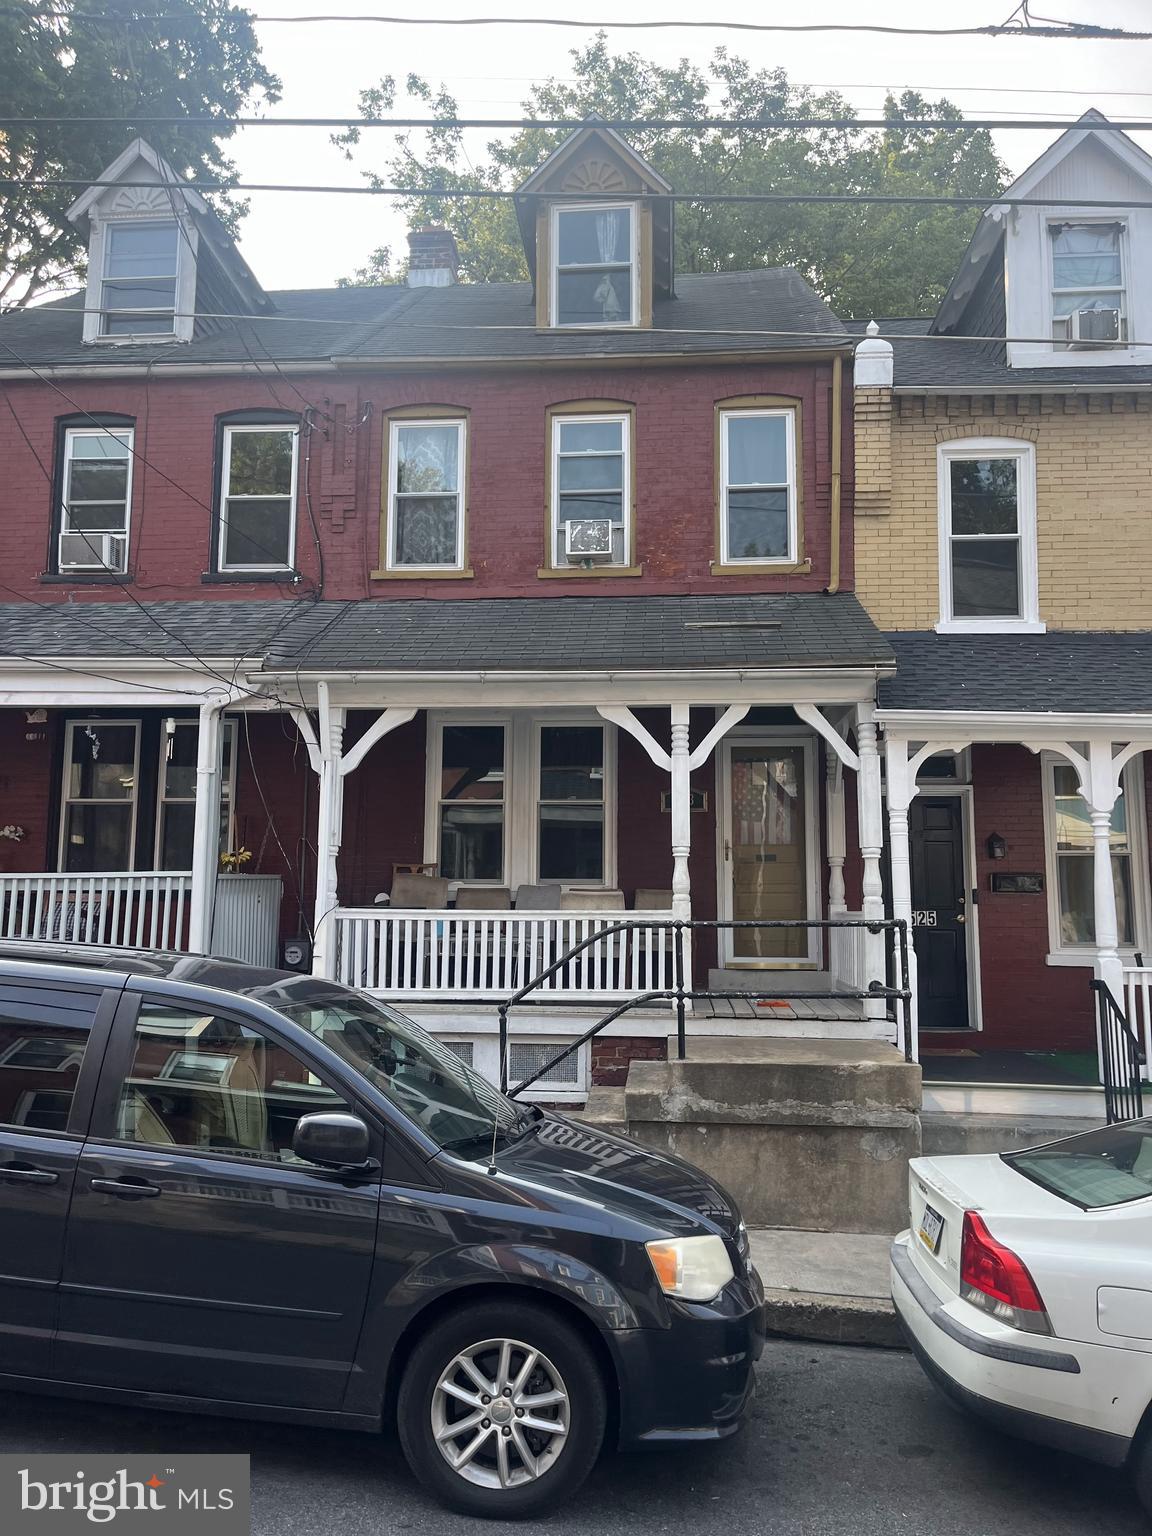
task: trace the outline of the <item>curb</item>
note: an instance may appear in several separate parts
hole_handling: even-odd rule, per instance
[[[891,1302],[885,1298],[838,1296],[792,1290],[766,1289],[764,1307],[765,1327],[768,1335],[818,1342],[908,1349]]]

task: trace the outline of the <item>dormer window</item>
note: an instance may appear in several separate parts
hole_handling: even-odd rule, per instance
[[[559,327],[634,326],[637,322],[637,252],[635,207],[631,204],[587,205],[553,207],[552,248],[555,254],[552,290],[552,324]]]
[[[100,335],[115,337],[142,334],[172,334],[175,329],[180,233],[176,220],[140,220],[108,223],[104,232],[102,277],[100,295]]]
[[[1120,342],[1127,338],[1123,251],[1124,225],[1114,222],[1050,223],[1049,228],[1052,240],[1052,332],[1055,342],[1074,348]]]

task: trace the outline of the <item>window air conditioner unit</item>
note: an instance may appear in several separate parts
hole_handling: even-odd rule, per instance
[[[1084,344],[1115,342],[1121,340],[1121,311],[1115,307],[1073,311],[1070,317],[1070,340],[1075,343]]]
[[[565,522],[565,553],[568,560],[575,562],[603,562],[613,560],[613,536],[615,525],[608,519],[570,519]]]
[[[89,532],[85,533],[63,533],[60,539],[60,567],[61,571],[76,570],[123,572],[126,568],[127,537],[124,533]]]

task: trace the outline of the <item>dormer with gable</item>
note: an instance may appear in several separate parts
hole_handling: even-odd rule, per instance
[[[228,323],[225,316],[266,313],[273,307],[214,211],[147,142],[138,138],[123,151],[68,211],[69,220],[89,233],[89,258],[83,334],[85,343],[130,345],[142,342],[185,342]]]
[[[575,132],[517,189],[516,207],[530,273],[534,281],[537,327],[562,329],[651,328],[654,299],[673,296],[673,246],[671,188],[667,181],[612,129],[592,119]]]
[[[1096,111],[1088,112],[1025,171],[984,214],[931,331],[940,335],[998,335],[1006,338],[1006,360],[1010,368],[1095,369],[1152,364],[1152,226],[1152,158]]]

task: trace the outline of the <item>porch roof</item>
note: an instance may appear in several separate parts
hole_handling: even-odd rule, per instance
[[[572,597],[497,599],[408,599],[315,605],[307,621],[281,631],[265,659],[265,670],[425,672],[462,671],[635,671],[700,669],[890,667],[894,660],[891,648],[854,595],[813,593],[793,595]]]
[[[897,671],[879,683],[879,703],[882,710],[1109,714],[1152,712],[1152,636],[1148,632],[1116,633],[1057,631],[1038,635],[944,635],[931,632],[899,632],[886,635],[896,656]]]

